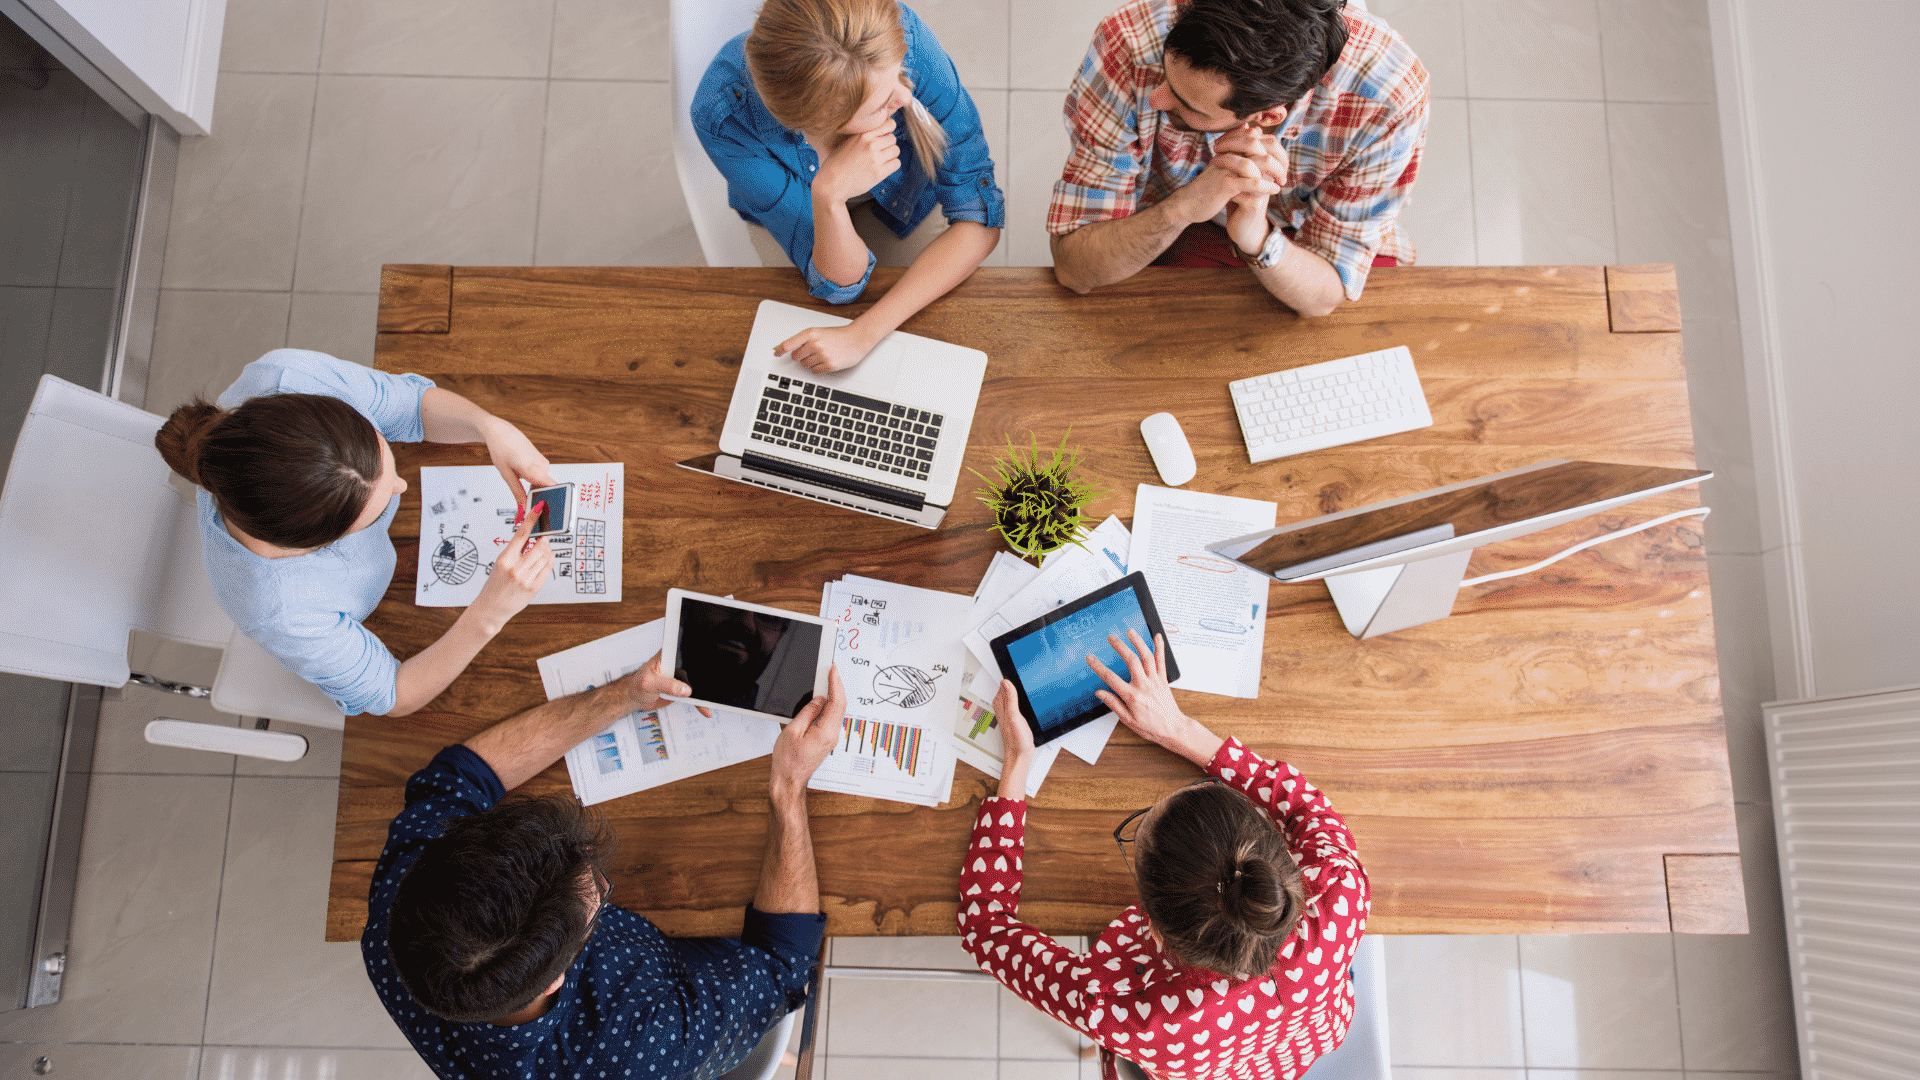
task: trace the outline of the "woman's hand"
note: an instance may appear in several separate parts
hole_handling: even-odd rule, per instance
[[[1088,665],[1106,683],[1107,689],[1096,691],[1098,698],[1118,715],[1121,721],[1143,738],[1206,766],[1223,741],[1182,711],[1172,696],[1167,671],[1165,638],[1156,634],[1156,649],[1150,652],[1136,631],[1128,629],[1127,642],[1112,634],[1107,640],[1125,662],[1131,681],[1123,681],[1091,653],[1086,657]]]
[[[998,794],[1001,798],[1026,799],[1028,768],[1037,752],[1032,730],[1020,711],[1017,692],[1010,681],[1003,679],[993,704],[996,722],[1002,738],[1004,759]]]
[[[548,579],[554,563],[554,554],[546,537],[530,541],[530,534],[539,515],[523,514],[518,526],[497,556],[487,580],[472,605],[493,620],[492,632],[496,633],[503,624],[526,607]]]
[[[491,460],[514,494],[516,504],[524,509],[527,503],[527,490],[522,481],[534,487],[551,486],[554,482],[550,473],[550,463],[515,425],[491,416],[483,429],[484,439]]]
[[[880,125],[868,131],[846,137],[824,159],[812,182],[812,189],[840,202],[869,190],[899,169],[900,152],[895,132],[895,121],[890,114]]]
[[[852,367],[860,362],[878,342],[866,333],[857,322],[843,327],[819,327],[806,329],[776,346],[773,353],[777,356],[790,354],[792,359],[816,375]]]

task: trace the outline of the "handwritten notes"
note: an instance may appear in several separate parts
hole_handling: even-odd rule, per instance
[[[421,535],[415,604],[422,606],[468,606],[479,596],[499,552],[512,537],[517,506],[499,472],[491,466],[423,467],[421,469]],[[591,464],[551,465],[553,479],[576,484],[575,518],[571,531],[547,538],[556,555],[551,576],[533,600],[533,604],[617,602],[621,599],[623,522],[625,486],[622,462]]]
[[[1174,644],[1183,676],[1174,687],[1244,698],[1258,697],[1265,630],[1269,580],[1206,550],[1206,544],[1273,527],[1276,511],[1275,503],[1148,485],[1138,485],[1129,570],[1144,572],[1170,641]]]

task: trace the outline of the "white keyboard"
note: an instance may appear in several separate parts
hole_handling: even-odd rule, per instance
[[[1259,462],[1431,426],[1433,421],[1408,348],[1403,346],[1232,382],[1230,388],[1252,463]]]

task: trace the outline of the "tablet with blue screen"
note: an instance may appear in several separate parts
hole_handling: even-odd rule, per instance
[[[1090,653],[1122,678],[1128,678],[1125,662],[1106,639],[1111,633],[1126,641],[1126,630],[1133,629],[1150,649],[1163,629],[1143,573],[1135,572],[991,640],[993,654],[1004,676],[1014,684],[1022,711],[1033,730],[1036,744],[1043,744],[1110,713],[1095,693],[1107,686],[1085,660]],[[1169,681],[1179,679],[1179,672],[1169,644],[1167,658]]]

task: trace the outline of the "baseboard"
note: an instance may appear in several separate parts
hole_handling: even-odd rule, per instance
[[[1793,487],[1793,455],[1785,395],[1787,384],[1780,350],[1766,236],[1760,222],[1767,197],[1757,159],[1755,120],[1742,7],[1736,0],[1712,0],[1708,3],[1749,413],[1773,655],[1776,698],[1783,700],[1805,699],[1817,695],[1798,502]]]

